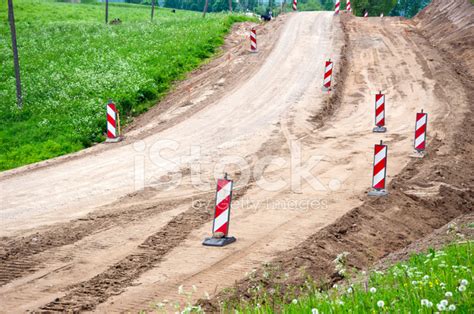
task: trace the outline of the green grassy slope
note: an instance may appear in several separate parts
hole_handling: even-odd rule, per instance
[[[424,254],[414,255],[406,262],[402,262],[392,266],[384,272],[378,271],[369,272],[367,280],[362,280],[356,275],[352,285],[350,278],[343,287],[337,285],[326,291],[319,291],[308,282],[310,292],[305,296],[294,299],[287,303],[288,295],[283,298],[277,298],[272,302],[269,297],[273,295],[272,291],[266,291],[263,286],[255,285],[255,296],[251,303],[229,304],[225,307],[236,313],[373,313],[432,313],[439,312],[471,313],[474,306],[473,273],[473,242],[464,241],[449,245],[438,251],[430,250]],[[341,256],[337,264],[339,272],[346,270]]]
[[[123,113],[130,115],[142,112],[155,103],[170,87],[173,81],[182,78],[183,74],[198,66],[203,59],[208,58],[223,41],[223,37],[234,21],[243,20],[241,15],[210,14],[204,19],[196,12],[178,11],[174,14],[169,10],[157,9],[154,23],[150,23],[150,7],[134,5],[111,5],[109,19],[119,18],[124,22],[120,25],[104,25],[104,6],[100,4],[74,4],[27,0],[15,0],[15,10],[24,98],[24,110],[16,109],[15,84],[6,2],[1,3],[0,18],[0,62],[2,70],[2,79],[0,83],[0,171],[76,151],[102,139],[105,128],[105,103],[108,98],[114,99]]]

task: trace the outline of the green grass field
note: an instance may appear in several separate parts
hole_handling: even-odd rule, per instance
[[[438,251],[431,250],[425,253],[413,256],[406,262],[399,263],[391,267],[386,271],[373,271],[367,275],[368,279],[364,280],[357,276],[348,279],[344,285],[336,286],[327,291],[319,291],[313,287],[306,296],[294,299],[288,302],[288,296],[271,301],[269,297],[275,294],[270,291],[266,291],[263,287],[255,287],[255,297],[250,303],[234,304],[227,304],[226,308],[233,313],[320,313],[428,313],[443,312],[471,313],[474,308],[473,269],[474,269],[473,248],[473,242],[466,242],[449,245]]]
[[[102,140],[105,127],[105,102],[111,97],[118,105],[123,115],[136,115],[150,107],[167,92],[172,84],[213,54],[234,22],[244,20],[243,15],[209,14],[204,20],[198,12],[178,11],[174,14],[168,9],[157,9],[154,23],[150,23],[150,7],[135,5],[111,5],[109,19],[119,18],[124,22],[120,25],[104,25],[104,4],[74,4],[27,0],[14,0],[15,12],[24,98],[24,110],[16,108],[15,83],[6,1],[1,2],[0,57],[2,76],[0,83],[0,171],[76,151]]]

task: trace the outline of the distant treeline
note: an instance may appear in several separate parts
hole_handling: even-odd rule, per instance
[[[430,0],[351,0],[351,4],[353,11],[356,15],[362,15],[364,10],[368,10],[370,16],[377,16],[384,12],[384,15],[412,17],[432,1]],[[290,10],[292,1],[293,0],[231,0],[232,8],[235,11],[253,11],[259,13],[271,10],[275,12],[279,11],[283,3],[286,10]],[[203,11],[205,4],[205,0],[155,0],[155,3],[165,7],[170,8],[198,11]],[[304,11],[315,10],[333,10],[334,6],[335,0],[298,0],[298,10]],[[229,11],[229,0],[209,0],[208,12],[212,12]],[[119,0],[125,2],[143,4],[151,4],[151,0]],[[341,0],[341,9],[344,10],[346,6],[346,0]]]

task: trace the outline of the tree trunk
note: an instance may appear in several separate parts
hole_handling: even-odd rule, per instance
[[[232,0],[228,0],[229,7],[229,11],[232,12],[233,12],[232,4]]]
[[[209,0],[206,0],[205,3],[204,9],[203,12],[203,16],[204,18],[206,14],[208,9]]]
[[[155,0],[152,0],[151,5],[152,6],[151,9],[151,21],[153,21],[154,15],[155,4]]]
[[[14,15],[13,4],[12,0],[8,0],[8,14],[10,26],[11,33],[12,45],[14,64],[14,68],[16,80],[16,87],[17,105],[20,110],[23,105],[21,85],[20,70],[18,53],[16,36],[16,32]]]
[[[108,7],[108,3],[109,5],[108,0],[106,0],[105,16],[105,23],[108,24],[108,8],[109,6]]]

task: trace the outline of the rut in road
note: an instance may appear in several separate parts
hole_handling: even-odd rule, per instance
[[[212,208],[205,199],[195,200],[194,206],[185,212],[175,217],[162,229],[149,237],[131,254],[105,271],[89,280],[70,287],[67,294],[39,308],[45,311],[77,312],[78,311],[92,310],[100,303],[106,301],[110,296],[120,294],[126,287],[130,286],[135,279],[161,261],[166,254],[186,238],[192,230],[207,222],[209,222],[212,216]],[[234,192],[234,199],[237,200],[244,195],[250,185]]]

